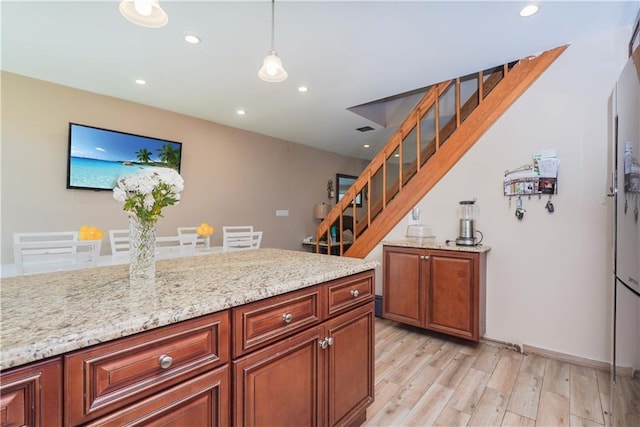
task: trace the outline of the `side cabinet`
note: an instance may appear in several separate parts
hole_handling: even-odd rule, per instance
[[[466,252],[390,246],[384,246],[383,317],[400,322],[471,340],[478,341],[485,331],[485,275],[486,255],[482,252]]]
[[[60,358],[49,361],[36,363],[23,368],[18,368],[7,373],[0,374],[0,405],[1,409],[0,422],[1,427],[12,426],[56,427],[62,425],[62,364]]]

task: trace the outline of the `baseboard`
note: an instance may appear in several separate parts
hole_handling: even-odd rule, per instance
[[[611,371],[611,364],[606,362],[598,361],[576,356],[536,347],[524,344],[523,347],[523,354],[533,354],[553,359],[560,361],[603,371]],[[617,373],[621,375],[630,376],[632,375],[632,367],[617,367]]]
[[[511,343],[487,337],[482,337],[481,342],[499,346],[505,348],[524,354],[533,354],[563,362],[609,372],[611,369],[611,364],[606,362],[598,361],[546,349],[536,347],[524,344],[521,346],[517,344]],[[616,370],[618,375],[627,376],[631,378],[640,378],[640,370],[635,370],[630,367],[618,366]]]
[[[518,344],[510,343],[503,341],[484,336],[480,338],[480,342],[499,346],[520,353],[522,352],[521,348]]]

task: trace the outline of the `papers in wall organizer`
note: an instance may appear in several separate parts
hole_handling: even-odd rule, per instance
[[[533,154],[533,163],[525,165],[511,171],[505,171],[504,188],[504,195],[557,194],[557,182],[558,168],[560,162],[556,155],[555,150],[541,150]]]

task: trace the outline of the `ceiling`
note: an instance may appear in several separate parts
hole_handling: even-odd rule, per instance
[[[1,66],[3,70],[155,107],[347,155],[370,159],[384,143],[417,97],[404,101],[392,96],[498,65],[597,33],[633,23],[639,7],[639,0],[618,2],[538,1],[541,10],[531,18],[519,18],[518,13],[525,1],[408,1],[275,1],[275,48],[289,74],[287,81],[267,84],[256,76],[271,45],[271,1],[159,1],[170,18],[166,26],[155,30],[136,26],[120,16],[117,1],[1,1]],[[391,96],[384,110],[366,114],[366,109],[354,109],[372,120],[347,109]],[[188,45],[183,38],[186,33],[196,33],[203,41],[198,45]],[[144,87],[133,83],[138,77],[148,81]],[[363,134],[355,129],[366,126],[375,128]],[[298,85],[308,85],[309,92],[297,92]],[[247,111],[243,117],[237,114],[238,108]]]

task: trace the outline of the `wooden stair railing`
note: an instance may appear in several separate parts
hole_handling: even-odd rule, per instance
[[[353,217],[353,240],[348,246],[339,237],[339,254],[354,257],[365,257],[381,240],[435,185],[495,122],[557,58],[568,47],[565,45],[500,67],[502,72],[493,72],[486,80],[482,71],[477,74],[477,90],[461,107],[459,78],[433,85],[379,152],[316,229],[316,241],[326,240],[331,243],[331,226],[337,227],[337,236],[343,236],[345,214]],[[440,127],[440,98],[452,85],[455,89],[455,113],[447,123]],[[434,136],[425,146],[421,146],[421,121],[433,108],[434,114]],[[416,129],[415,157],[405,169],[404,161],[403,141]],[[364,192],[361,209],[356,207],[356,196]],[[389,166],[393,160],[397,158],[397,171],[392,172]],[[388,186],[391,173],[396,176]],[[318,243],[315,252],[321,252]]]

